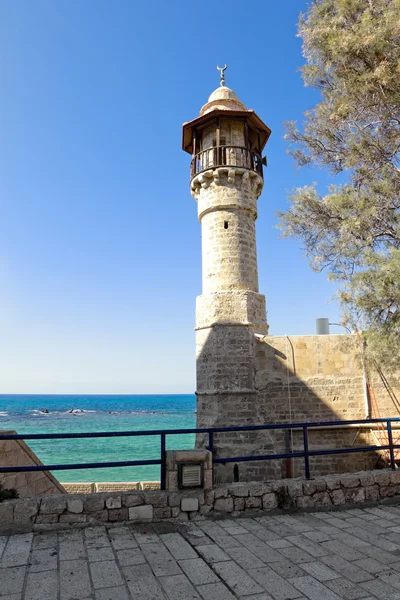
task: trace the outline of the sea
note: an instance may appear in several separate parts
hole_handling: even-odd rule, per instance
[[[196,400],[194,395],[0,395],[0,430],[14,430],[19,434],[99,432],[153,430],[165,429],[172,430],[196,427]],[[26,441],[43,463],[48,465],[133,460],[156,459],[160,458],[160,436],[155,436],[132,437],[32,440]],[[56,478],[63,482],[97,482],[160,481],[160,465],[52,471]],[[173,434],[166,437],[167,449],[194,449],[194,434]]]

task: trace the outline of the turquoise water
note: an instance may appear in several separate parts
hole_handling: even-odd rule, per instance
[[[144,430],[194,428],[196,420],[194,395],[11,395],[0,395],[0,430],[16,430],[18,434],[29,433],[67,433],[114,431],[133,431]],[[28,443],[44,464],[50,464],[136,460],[159,458],[160,436],[145,436],[136,438],[127,437],[87,439],[53,440],[28,441]],[[54,471],[53,474],[61,481],[103,482],[108,481],[157,481],[160,477],[160,468],[157,464],[148,466]],[[194,434],[167,436],[167,449],[188,449],[194,447]]]

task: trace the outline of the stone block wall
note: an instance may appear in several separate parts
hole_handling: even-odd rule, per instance
[[[197,353],[198,379],[197,423],[199,427],[298,422],[316,422],[364,419],[369,415],[378,416],[373,410],[371,398],[366,396],[358,336],[353,335],[267,336],[255,335],[256,327],[240,327],[222,323],[197,332],[198,344]],[[292,439],[282,430],[255,433],[247,432],[215,435],[215,448],[217,457],[289,452],[292,447]],[[366,470],[382,465],[382,458],[387,458],[387,452],[370,452],[310,457],[311,472],[315,475]],[[343,426],[332,429],[313,429],[309,431],[310,450],[333,449],[377,444],[377,440],[369,429]],[[285,460],[271,462],[238,463],[239,480],[265,480],[273,477],[298,476],[304,473],[304,459],[294,459],[290,464]],[[369,375],[375,390],[381,417],[398,417],[400,405],[388,392],[376,372]],[[222,481],[234,481],[234,466],[231,462],[223,468],[219,465],[218,472]],[[292,434],[294,451],[303,449],[302,430],[293,430]],[[400,443],[400,430],[394,429],[394,440]],[[386,434],[379,434],[381,443],[387,444]],[[199,436],[198,445],[208,443]]]
[[[141,490],[160,489],[160,482],[81,482],[69,482],[67,483],[60,483],[68,494],[87,494],[99,492],[112,492],[136,490]]]
[[[225,290],[250,290],[258,292],[258,278],[255,221],[257,214],[257,199],[262,187],[262,179],[255,173],[241,168],[237,169],[220,168],[213,171],[206,171],[193,180],[191,186],[192,193],[198,202],[198,213],[202,226],[202,294],[211,294]]]
[[[105,523],[129,522],[144,523],[167,520],[172,521],[203,520],[208,517],[217,518],[228,516],[248,516],[261,515],[269,511],[333,509],[340,506],[382,502],[389,498],[400,498],[400,471],[380,470],[376,471],[321,477],[308,480],[298,479],[265,482],[241,483],[219,486],[209,490],[173,492],[161,491],[113,493],[105,493],[90,495],[47,496],[35,498],[14,500],[0,503],[0,534],[21,531],[39,531],[80,527]]]
[[[269,336],[258,340],[255,350],[256,364],[256,386],[259,391],[260,404],[264,406],[264,415],[269,418],[269,422],[300,421],[318,421],[364,419],[371,411],[365,395],[359,340],[356,335],[313,335],[311,336]],[[375,393],[381,417],[399,417],[400,402],[391,399],[376,370],[371,370],[368,375]],[[394,393],[400,398],[398,382],[394,381]]]
[[[256,353],[257,389],[261,415],[268,422],[278,422],[333,421],[337,420],[362,419],[366,418],[366,405],[364,393],[362,365],[358,359],[359,351],[359,343],[355,335],[316,335],[314,336],[268,336],[257,342]]]
[[[327,475],[337,473],[344,473],[354,471],[360,471],[371,470],[382,465],[381,461],[383,453],[374,451],[372,452],[366,452],[348,453],[337,455],[333,455],[311,456],[309,460],[311,475]],[[357,447],[372,445],[376,445],[376,441],[368,429],[358,429],[354,427],[346,427],[348,428],[320,429],[309,430],[309,450],[332,449]],[[293,464],[292,473],[294,477],[304,476],[304,459],[293,459]],[[294,452],[303,450],[303,446],[302,431],[293,430],[293,448]]]
[[[25,472],[0,474],[0,482],[6,488],[16,489],[20,497],[40,496],[47,494],[65,494],[66,492],[60,483],[53,477],[51,473],[43,471]],[[0,467],[7,467],[30,466],[43,466],[43,464],[27,444],[22,440],[0,440]],[[15,434],[15,431],[0,431],[0,434]]]

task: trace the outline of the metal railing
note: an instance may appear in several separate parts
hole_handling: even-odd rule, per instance
[[[252,151],[245,147],[235,146],[220,146],[216,147],[211,147],[201,151],[194,156],[191,162],[191,178],[200,173],[207,170],[223,166],[232,167],[240,167],[254,171],[263,177],[262,159],[260,155]]]
[[[165,490],[166,474],[166,435],[201,434],[208,434],[208,449],[213,453],[213,464],[232,462],[236,463],[241,462],[300,458],[304,458],[304,468],[305,478],[310,479],[310,457],[317,456],[389,450],[391,470],[396,468],[394,449],[400,449],[400,444],[393,444],[392,424],[400,424],[400,418],[388,418],[386,419],[378,419],[317,422],[293,423],[215,428],[133,431],[72,433],[54,434],[6,434],[0,435],[0,440],[30,440],[129,437],[150,436],[160,436],[160,458],[156,459],[106,462],[96,463],[81,463],[34,466],[0,467],[0,473],[9,473],[35,471],[48,471],[103,468],[154,465],[160,465],[160,488]],[[302,430],[303,436],[303,451],[246,456],[216,457],[214,451],[214,435],[230,432],[259,431],[270,430]],[[310,429],[324,428],[364,424],[368,424],[381,423],[386,424],[388,440],[388,445],[366,445],[353,447],[310,450],[308,434]]]

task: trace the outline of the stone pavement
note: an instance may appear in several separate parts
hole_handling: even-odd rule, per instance
[[[265,516],[214,521],[207,520],[178,524],[165,522],[151,525],[123,525],[17,535],[0,538],[0,600],[159,600],[232,600],[239,597],[248,600],[316,600],[361,599],[400,600],[400,505],[372,508],[290,515]]]

